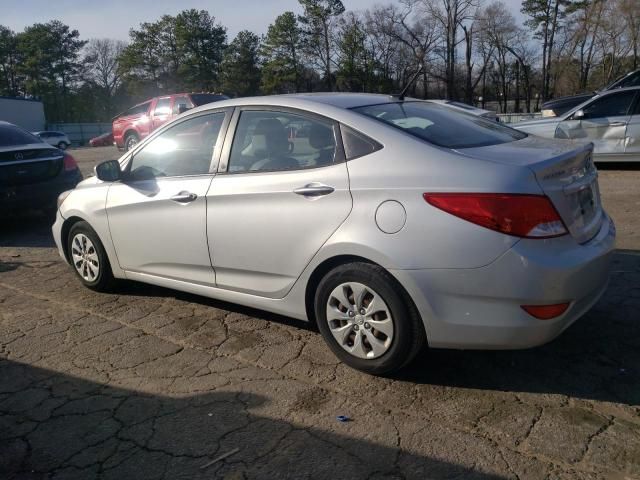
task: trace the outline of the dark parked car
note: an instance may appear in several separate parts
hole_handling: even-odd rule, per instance
[[[550,117],[559,116],[571,110],[575,107],[585,102],[591,98],[597,93],[616,89],[636,86],[640,86],[640,70],[635,70],[619,78],[604,88],[597,92],[563,97],[547,101],[542,105],[541,109],[543,117]]]
[[[64,191],[73,189],[83,177],[73,156],[44,142],[36,136],[10,123],[0,121],[0,212],[5,213],[34,209],[54,212],[58,195]]]

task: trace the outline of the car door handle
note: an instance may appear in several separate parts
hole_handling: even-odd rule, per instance
[[[626,126],[627,124],[627,122],[619,121],[615,122],[613,122],[608,125],[611,127],[615,127]]]
[[[193,193],[185,191],[182,191],[175,195],[170,198],[173,201],[180,203],[188,203],[192,202],[197,199],[197,195]]]
[[[293,190],[294,193],[308,197],[316,197],[325,195],[330,194],[336,190],[332,187],[321,183],[316,182],[312,182],[302,187]]]

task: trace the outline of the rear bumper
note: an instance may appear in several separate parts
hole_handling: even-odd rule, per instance
[[[0,202],[3,212],[12,212],[36,209],[55,209],[58,195],[67,190],[73,189],[83,179],[79,169],[69,172],[63,171],[57,176],[49,180],[36,183],[13,186],[0,186]]]
[[[430,346],[440,348],[485,349],[516,349],[537,346],[552,340],[590,309],[604,292],[608,283],[610,264],[615,245],[615,225],[606,216],[601,229],[592,240],[585,244],[578,244],[569,236],[546,240],[521,240],[495,261],[484,267],[473,269],[395,270],[390,271],[405,287],[418,307],[425,325]],[[571,301],[566,312],[553,320],[537,320],[522,310],[521,305],[548,305]]]

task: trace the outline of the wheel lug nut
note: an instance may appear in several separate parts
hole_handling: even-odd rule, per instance
[[[348,315],[349,317],[353,317],[355,316],[355,312],[351,310],[348,311]]]
[[[358,325],[354,325],[354,328],[353,326],[354,331],[358,331],[359,330],[359,326]]]
[[[362,308],[361,310],[360,308],[360,313],[361,315],[365,315],[365,313],[366,313],[364,308]]]
[[[365,322],[364,325],[365,329],[370,329],[370,324],[367,322]]]

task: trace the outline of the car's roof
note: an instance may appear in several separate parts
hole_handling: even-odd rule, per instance
[[[397,97],[383,94],[353,93],[330,93],[301,93],[235,98],[202,105],[191,110],[188,112],[196,112],[219,108],[242,106],[263,106],[308,108],[319,111],[323,107],[336,108],[344,110],[365,106],[387,103],[396,103],[400,101]],[[423,101],[421,100],[407,97],[404,101]]]

